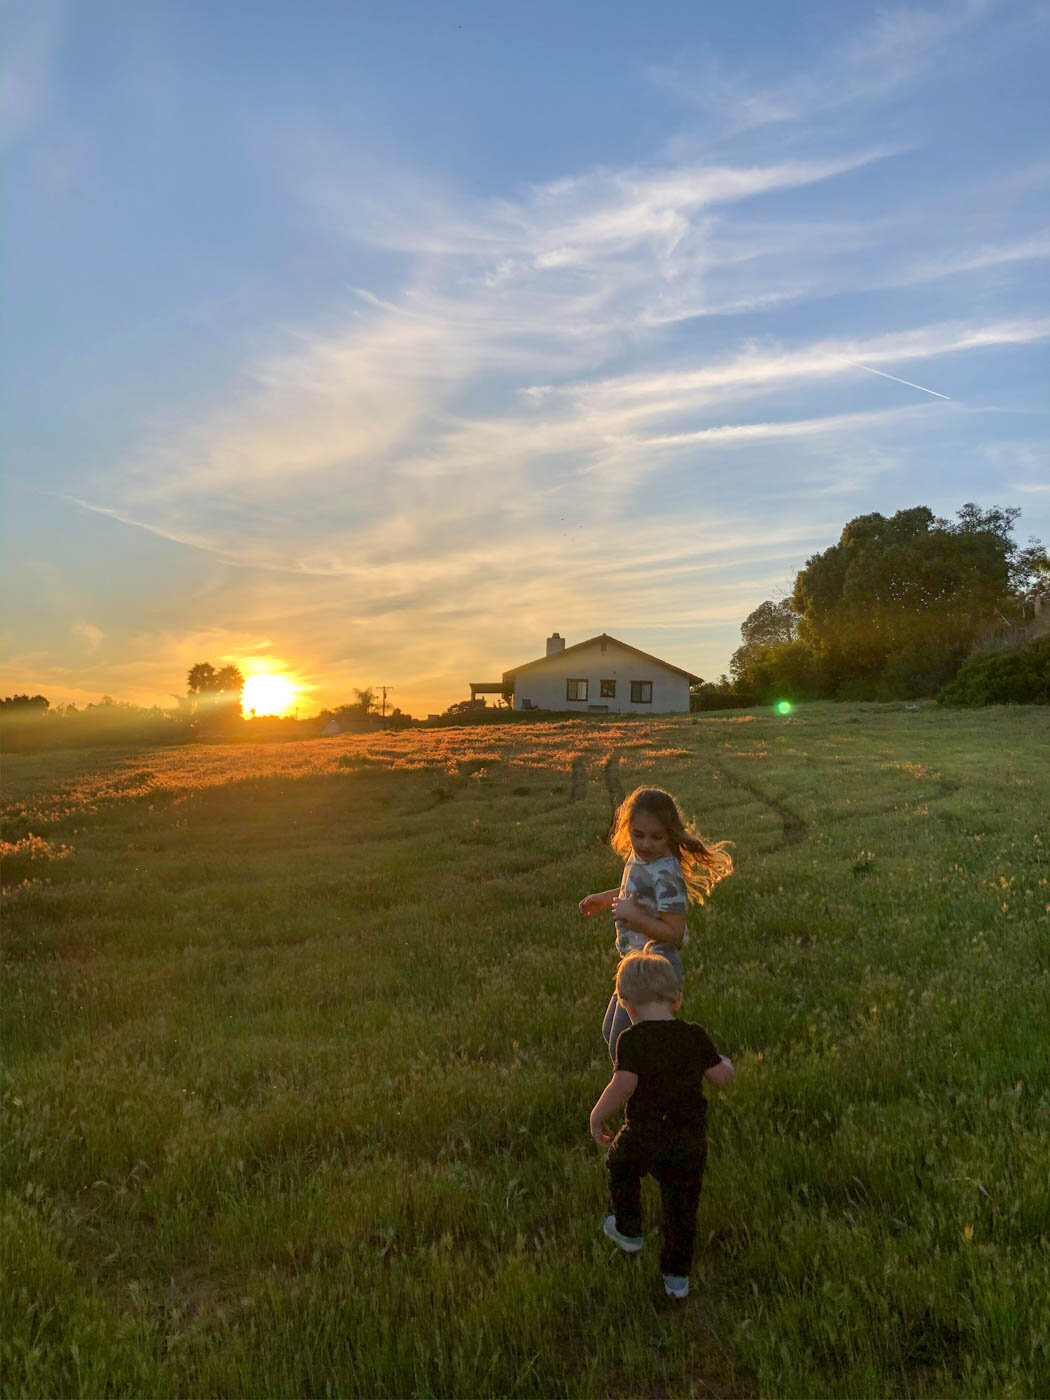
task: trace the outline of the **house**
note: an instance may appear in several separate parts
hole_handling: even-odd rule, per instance
[[[603,633],[568,648],[558,632],[547,639],[546,655],[505,672],[498,688],[508,694],[512,689],[514,710],[577,710],[582,713],[662,713],[690,711],[690,684],[699,683],[701,678]]]

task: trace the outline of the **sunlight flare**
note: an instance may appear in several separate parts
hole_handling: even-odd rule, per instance
[[[245,715],[254,714],[258,716],[283,715],[290,713],[294,708],[297,693],[296,688],[288,677],[275,674],[258,674],[246,678],[242,695],[242,710]]]

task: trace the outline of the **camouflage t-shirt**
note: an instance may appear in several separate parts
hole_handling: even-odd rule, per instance
[[[688,907],[687,889],[679,861],[671,856],[644,863],[631,856],[624,868],[619,890],[620,896],[633,896],[647,914],[654,916],[665,912],[686,915]],[[648,935],[629,927],[621,921],[616,921],[616,947],[621,956],[643,949],[649,939]],[[687,941],[687,935],[683,935],[683,946]]]

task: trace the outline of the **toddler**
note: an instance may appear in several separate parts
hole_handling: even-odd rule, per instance
[[[618,1036],[612,1077],[590,1114],[590,1131],[597,1145],[606,1149],[612,1212],[604,1222],[603,1232],[628,1254],[642,1249],[641,1179],[651,1172],[660,1187],[663,1212],[663,1240],[660,1263],[666,1295],[682,1300],[688,1295],[696,1228],[696,1216],[707,1155],[705,1081],[724,1087],[735,1077],[732,1063],[721,1055],[702,1026],[675,1018],[681,1004],[679,981],[672,965],[653,942],[642,951],[628,954],[618,966],[615,992],[632,1024]],[[615,1137],[607,1130],[606,1121],[626,1105],[626,1120]]]

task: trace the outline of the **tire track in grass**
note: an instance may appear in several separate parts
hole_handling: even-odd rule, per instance
[[[571,781],[569,801],[574,802],[581,800],[585,796],[587,784],[587,760],[584,756],[580,755],[573,759],[571,770]]]
[[[607,759],[603,768],[603,780],[610,799],[610,828],[615,818],[616,811],[625,798],[625,793],[619,770],[619,756],[613,752]]]
[[[800,844],[806,839],[808,832],[808,825],[802,817],[778,799],[766,794],[756,785],[746,780],[713,760],[711,766],[718,777],[731,785],[741,789],[776,813],[782,824],[782,841],[773,849],[783,849]]]
[[[730,785],[746,791],[750,796],[776,813],[782,824],[782,841],[773,849],[783,849],[802,843],[808,834],[808,825],[802,817],[776,798],[769,796],[756,786],[711,759],[711,766],[716,775]],[[614,753],[607,760],[602,773],[611,804],[611,821],[625,794],[619,768],[619,756]]]

